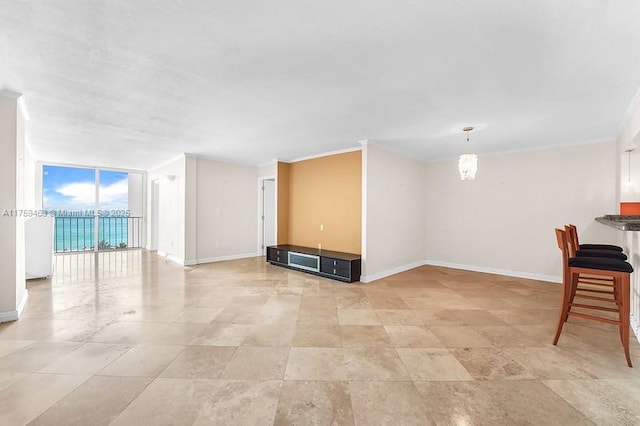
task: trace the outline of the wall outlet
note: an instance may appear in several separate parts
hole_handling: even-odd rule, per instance
[[[318,245],[318,249],[321,250],[322,249],[322,245],[320,242]]]
[[[324,225],[322,224],[320,224],[320,231],[324,231]]]

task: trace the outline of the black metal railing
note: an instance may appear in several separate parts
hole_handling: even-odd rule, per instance
[[[98,250],[112,250],[132,248],[141,248],[143,232],[142,225],[142,217],[132,217],[118,216],[97,218],[98,222],[98,237],[96,243],[95,232],[96,216],[56,216],[54,230],[54,249],[56,253],[71,252],[93,251],[97,243]]]

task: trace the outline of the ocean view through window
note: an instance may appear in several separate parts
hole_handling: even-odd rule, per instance
[[[114,250],[141,247],[143,237],[142,212],[142,174],[85,168],[43,165],[43,209],[47,214],[55,217],[54,234],[54,249],[56,253],[100,250]]]

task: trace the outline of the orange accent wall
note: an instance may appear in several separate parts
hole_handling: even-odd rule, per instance
[[[277,167],[276,175],[277,189],[277,244],[289,244],[289,195],[290,165],[287,163],[278,162]]]
[[[640,202],[621,202],[620,205],[620,215],[640,215]]]
[[[320,243],[323,249],[361,254],[361,228],[362,180],[362,159],[361,150],[296,162],[289,164],[288,177],[289,182],[288,201],[288,243],[317,248]],[[278,208],[279,235],[283,210],[279,192]],[[319,229],[322,224],[325,230]]]

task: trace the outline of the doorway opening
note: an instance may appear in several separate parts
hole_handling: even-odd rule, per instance
[[[259,202],[259,252],[262,257],[266,254],[266,247],[276,244],[276,192],[275,177],[259,178],[260,193]]]
[[[47,214],[54,217],[54,253],[103,251],[143,248],[145,235],[143,219],[144,203],[144,174],[140,172],[123,171],[94,168],[51,165],[43,165],[42,174],[43,189],[42,198],[42,205]]]

